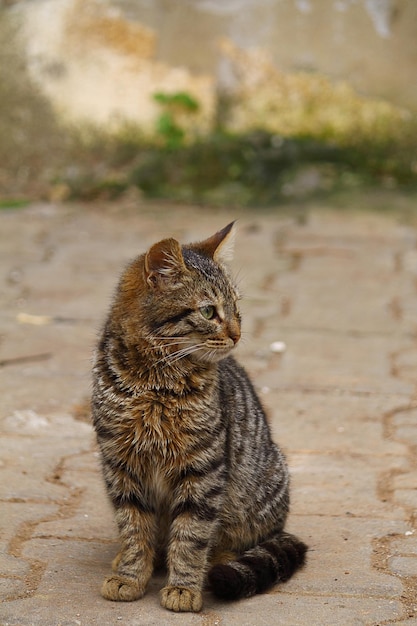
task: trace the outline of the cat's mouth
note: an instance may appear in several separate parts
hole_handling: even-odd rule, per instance
[[[190,338],[187,340],[184,338],[165,338],[160,344],[164,351],[168,349],[168,353],[157,363],[173,364],[183,360],[188,360],[201,363],[215,363],[226,357],[236,345],[238,339],[227,337],[221,338],[211,338],[201,341],[197,341]]]
[[[207,362],[217,362],[226,357],[231,351],[237,342],[230,338],[226,338],[224,339],[208,339],[198,347],[194,354],[196,360]]]

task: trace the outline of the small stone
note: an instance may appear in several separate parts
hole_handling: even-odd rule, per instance
[[[281,341],[275,341],[270,344],[270,351],[274,353],[281,353],[285,352],[286,348],[286,346],[285,342]]]

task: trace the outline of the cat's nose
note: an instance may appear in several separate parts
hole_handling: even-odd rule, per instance
[[[239,326],[236,324],[230,324],[229,329],[229,336],[235,344],[238,342],[241,336],[241,332]]]

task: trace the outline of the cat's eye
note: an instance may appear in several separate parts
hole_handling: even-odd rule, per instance
[[[200,312],[203,317],[208,320],[209,320],[213,319],[216,315],[216,308],[212,305],[205,305],[207,306],[200,307]]]

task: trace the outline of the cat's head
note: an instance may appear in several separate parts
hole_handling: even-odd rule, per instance
[[[211,237],[201,242],[182,246],[174,239],[165,239],[153,245],[142,258],[143,285],[141,292],[143,319],[146,323],[147,333],[157,344],[168,348],[170,361],[174,362],[183,358],[201,362],[215,362],[225,357],[240,339],[240,316],[238,308],[239,294],[232,281],[224,262],[231,259],[235,229],[233,222]]]

